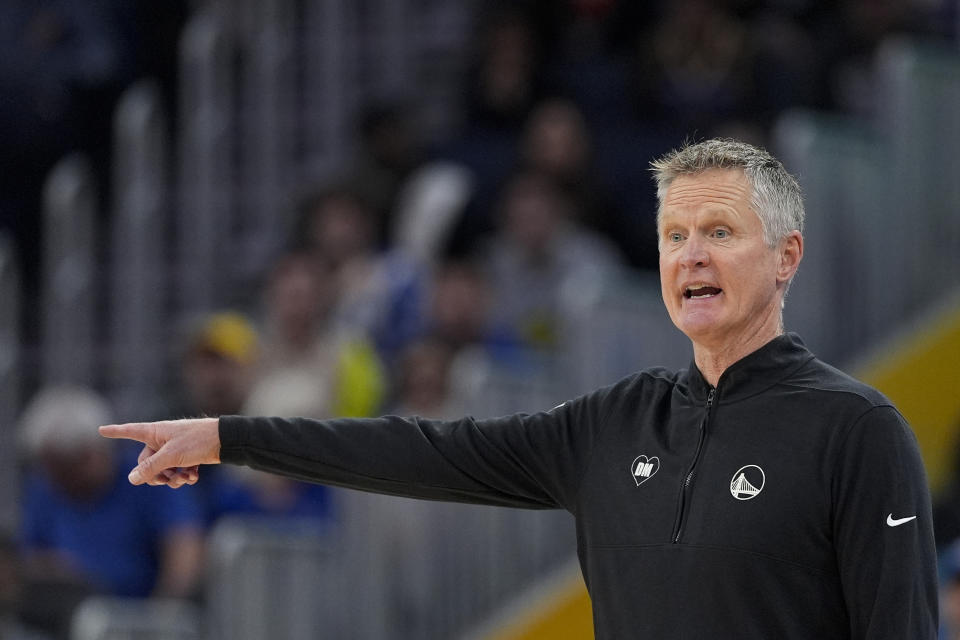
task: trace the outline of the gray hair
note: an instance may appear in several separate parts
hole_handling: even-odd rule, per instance
[[[650,163],[657,186],[658,209],[657,216],[657,228],[659,233],[663,202],[667,189],[678,176],[699,174],[709,169],[742,169],[752,188],[751,203],[761,222],[766,243],[772,247],[794,230],[803,231],[805,212],[800,188],[794,177],[786,171],[781,162],[765,150],[742,142],[730,139],[712,139],[693,144],[686,144]]]

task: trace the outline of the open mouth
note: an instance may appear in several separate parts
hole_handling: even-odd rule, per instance
[[[686,299],[701,299],[713,297],[721,293],[722,289],[712,286],[696,284],[685,288],[683,294]]]

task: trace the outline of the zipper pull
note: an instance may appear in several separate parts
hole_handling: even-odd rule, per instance
[[[708,394],[707,401],[706,405],[708,409],[711,408],[713,403],[716,391],[716,388],[711,388]]]

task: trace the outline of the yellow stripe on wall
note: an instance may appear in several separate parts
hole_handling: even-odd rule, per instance
[[[878,351],[874,357],[855,370],[857,377],[878,389],[891,399],[909,422],[917,436],[932,488],[936,492],[952,477],[958,433],[960,429],[960,300],[955,302],[917,325],[910,331]]]
[[[562,593],[557,594],[549,609],[539,612],[528,620],[494,637],[496,640],[577,639],[591,640],[594,638],[592,622],[592,611],[589,597],[581,579],[579,584],[571,585]]]

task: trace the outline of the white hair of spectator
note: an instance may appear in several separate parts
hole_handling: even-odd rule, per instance
[[[25,451],[30,455],[34,455],[47,448],[64,451],[93,446],[102,446],[104,439],[98,435],[97,426],[113,422],[112,413],[106,401],[97,393],[86,387],[47,387],[36,394],[25,409],[20,419],[20,441]]]
[[[772,248],[793,230],[803,231],[805,212],[800,188],[794,177],[787,172],[780,161],[763,149],[733,139],[713,139],[693,144],[687,144],[650,163],[657,186],[658,209],[657,218],[658,235],[662,214],[663,200],[669,187],[676,178],[683,175],[695,175],[710,169],[741,169],[751,185],[751,204],[761,221],[766,243]]]

